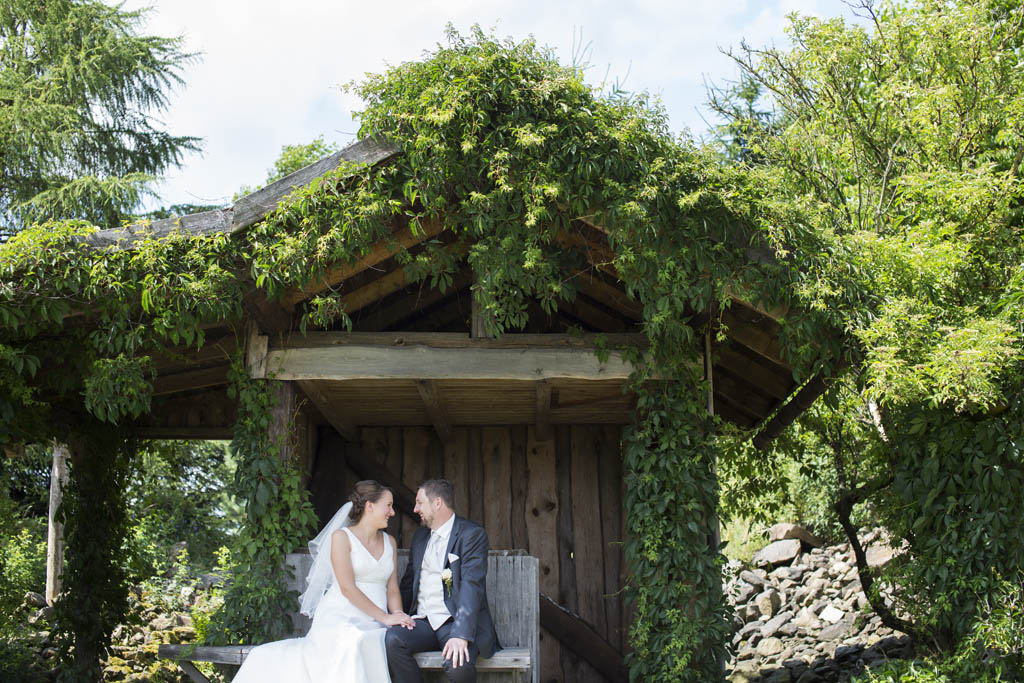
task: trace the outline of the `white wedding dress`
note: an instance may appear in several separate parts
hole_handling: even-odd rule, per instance
[[[384,640],[386,628],[356,607],[343,596],[336,581],[331,581],[330,586],[316,609],[310,629],[305,637],[272,642],[252,649],[232,683],[390,683]],[[356,586],[376,605],[387,613],[386,588],[394,567],[393,547],[389,539],[385,539],[383,555],[376,560],[348,528],[343,529],[350,537],[351,557]]]

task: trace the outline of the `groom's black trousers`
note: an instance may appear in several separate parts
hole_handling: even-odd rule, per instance
[[[413,655],[419,652],[441,650],[449,639],[453,624],[452,619],[445,623],[435,632],[426,619],[415,619],[415,629],[410,630],[400,626],[393,626],[388,629],[385,639],[388,664],[392,683],[422,683],[423,678]],[[464,663],[457,668],[453,667],[451,659],[445,659],[444,668],[449,683],[476,683],[476,669],[475,664],[478,654],[478,649],[472,641],[468,645],[469,663]]]

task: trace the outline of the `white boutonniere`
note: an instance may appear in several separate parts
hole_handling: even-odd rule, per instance
[[[441,578],[443,583],[449,594],[451,593],[452,585],[452,578],[453,576],[451,568],[444,568],[441,573]]]

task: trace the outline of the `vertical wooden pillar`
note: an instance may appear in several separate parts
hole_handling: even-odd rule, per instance
[[[63,487],[67,480],[67,461],[70,453],[67,445],[54,443],[51,474],[48,522],[46,578],[45,596],[46,602],[52,605],[61,591],[61,580],[64,543],[63,532],[63,524],[56,519],[57,512],[62,500]]]
[[[712,368],[713,364],[711,340],[711,332],[709,328],[705,334],[705,344],[704,365],[708,388],[707,403],[709,416],[714,416],[714,380]],[[712,552],[717,553],[721,542],[721,535],[720,522],[716,511],[713,511],[708,523],[710,528],[709,543]],[[713,474],[717,479],[717,461],[715,458],[711,465]]]
[[[295,383],[291,381],[274,381],[272,387],[275,399],[275,404],[271,411],[269,433],[272,442],[280,446],[280,457],[282,461],[289,461],[296,453],[296,445],[295,432],[293,428],[296,417],[297,401],[297,391]]]
[[[705,374],[707,379],[708,389],[707,403],[709,416],[714,416],[714,387],[713,362],[710,326],[705,333],[705,352],[704,356]],[[713,510],[708,521],[710,529],[709,538],[709,550],[717,556],[721,543],[721,533],[720,522],[717,510]],[[711,461],[712,476],[717,480],[717,457]],[[724,657],[719,657],[718,662],[720,672],[724,675],[726,664]]]

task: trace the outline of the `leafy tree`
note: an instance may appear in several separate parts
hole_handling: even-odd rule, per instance
[[[781,118],[779,130],[763,130],[751,144],[764,154],[765,164],[748,167],[749,187],[756,191],[762,230],[787,258],[802,308],[824,315],[850,342],[849,366],[826,402],[797,427],[834,461],[837,516],[857,547],[850,519],[856,505],[869,503],[906,551],[878,577],[894,591],[892,601],[883,600],[872,571],[858,558],[868,595],[884,621],[940,648],[951,649],[969,632],[983,602],[1024,565],[1019,492],[1024,482],[1024,413],[1019,396],[1024,383],[1021,337],[1024,315],[1024,254],[1020,173],[1024,147],[1024,69],[1017,56],[1024,24],[1024,8],[1017,3],[922,0],[904,5],[865,2],[857,6],[870,23],[868,27],[794,16],[790,28],[793,50],[745,48],[734,55],[745,77],[768,93]],[[719,111],[735,122],[742,118],[723,106]]]
[[[98,0],[1,0],[0,5],[0,150],[0,240],[33,222],[54,218],[79,218],[101,225],[116,225],[137,208],[141,197],[152,193],[151,181],[168,167],[180,165],[184,153],[198,149],[198,138],[170,135],[152,115],[167,107],[169,90],[181,82],[181,67],[193,56],[181,51],[181,39],[138,35],[136,31],[144,13],[110,6]]]
[[[264,186],[272,183],[328,155],[338,151],[338,146],[334,143],[325,142],[322,135],[305,144],[284,145],[273,167],[268,171]],[[249,186],[243,186],[235,196],[235,200],[257,189]]]

